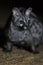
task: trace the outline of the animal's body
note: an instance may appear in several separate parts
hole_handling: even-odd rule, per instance
[[[43,33],[41,32],[43,32],[43,28],[42,24],[38,21],[37,16],[32,12],[32,8],[29,8],[26,10],[25,11],[21,9],[20,10],[17,8],[13,8],[12,13],[11,19],[9,20],[10,24],[8,22],[9,26],[7,30],[6,28],[7,32],[6,36],[7,38],[7,47],[5,49],[6,51],[10,51],[12,48],[13,42],[15,45],[16,42],[21,42],[19,44],[25,45],[26,44],[27,46],[31,46],[29,47],[31,48],[33,53],[37,53],[37,48],[36,50],[37,47],[35,46],[39,45],[40,42],[42,38]],[[26,42],[26,43],[25,44],[25,42]],[[18,44],[19,43],[17,43],[17,44]]]

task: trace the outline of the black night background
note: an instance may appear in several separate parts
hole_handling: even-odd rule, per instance
[[[0,25],[2,23],[2,19],[4,23],[5,22],[7,18],[7,17],[11,11],[13,7],[26,7],[24,8],[32,7],[34,12],[38,15],[41,16],[40,19],[43,19],[41,18],[43,15],[43,1],[41,0],[0,0],[0,23],[1,21]],[[6,15],[7,15],[7,16],[6,17]],[[3,23],[3,25],[4,25],[4,24]]]

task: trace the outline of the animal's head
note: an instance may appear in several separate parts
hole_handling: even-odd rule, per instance
[[[24,12],[23,10],[21,13],[20,9],[16,8],[13,8],[12,13],[13,11],[13,21],[17,27],[22,27],[20,28],[24,27],[22,28],[27,29],[28,24],[30,20],[29,19],[30,14],[32,10],[31,6],[30,8],[29,8]],[[21,8],[21,10],[22,10],[22,9]]]

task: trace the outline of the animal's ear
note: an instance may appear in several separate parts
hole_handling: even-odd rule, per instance
[[[21,14],[18,8],[13,8],[12,13],[13,11],[13,16],[20,16]]]
[[[32,8],[30,7],[26,10],[25,15],[28,16],[29,16],[32,11]]]

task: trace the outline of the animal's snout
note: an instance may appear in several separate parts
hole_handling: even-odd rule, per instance
[[[22,20],[21,19],[20,24],[21,27],[24,26],[24,21]]]
[[[22,25],[24,24],[20,24],[20,27],[24,26]]]

